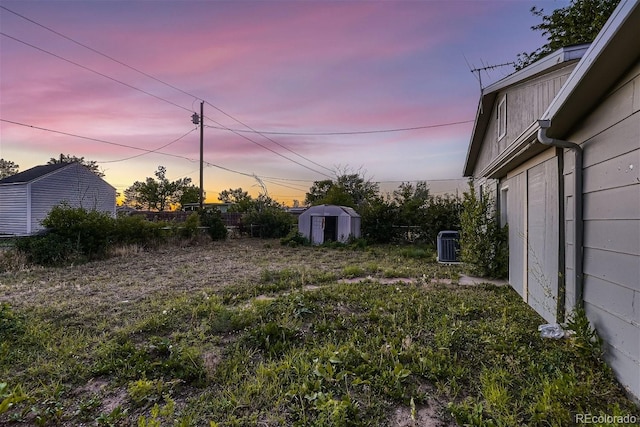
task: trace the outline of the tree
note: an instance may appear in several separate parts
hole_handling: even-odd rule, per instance
[[[182,178],[175,181],[169,181],[166,177],[166,167],[160,165],[155,173],[156,178],[148,177],[144,182],[138,181],[124,191],[125,199],[125,205],[133,207],[137,209],[145,209],[163,211],[179,204],[188,203],[184,200],[190,199],[194,193],[193,186],[191,184],[191,178]],[[195,201],[199,200],[199,189],[195,187],[198,191],[198,197]]]
[[[393,200],[398,206],[399,212],[398,225],[409,226],[419,226],[425,222],[426,213],[430,200],[430,194],[426,182],[422,181],[418,181],[415,185],[403,182],[398,189],[393,192]]]
[[[96,161],[91,161],[87,160],[83,157],[78,157],[67,154],[66,155],[61,153],[59,158],[52,158],[46,163],[49,164],[72,163],[77,162],[83,165],[96,175],[100,177],[104,177],[106,175],[100,170]]]
[[[236,189],[225,190],[219,193],[218,201],[219,200],[225,203],[230,203],[233,205],[229,207],[229,212],[239,212],[244,213],[248,212],[252,208],[254,201],[250,195],[245,191],[241,187]]]
[[[346,173],[346,171],[333,180],[329,180],[315,181],[306,195],[305,202],[310,205],[329,204],[348,206],[356,209],[360,209],[367,203],[373,200],[378,196],[379,190],[379,185],[367,178],[361,176],[360,172],[352,173]]]
[[[9,161],[2,158],[0,158],[0,179],[1,179],[17,174],[19,171],[19,165],[18,165],[12,161]]]
[[[361,210],[361,233],[363,238],[372,243],[390,243],[396,237],[397,233],[394,227],[398,215],[397,206],[392,200],[377,196],[364,206]]]
[[[592,42],[600,31],[618,4],[620,0],[571,0],[570,6],[557,9],[549,15],[544,15],[544,9],[531,8],[531,14],[542,18],[542,22],[530,28],[535,31],[541,31],[543,35],[547,36],[547,43],[532,52],[519,54],[515,68],[519,70],[560,48],[573,45]]]
[[[430,196],[428,208],[425,215],[424,222],[421,226],[422,237],[428,242],[435,246],[437,243],[437,236],[440,231],[449,230],[461,230],[460,219],[462,208],[462,202],[457,196],[445,195],[443,196]]]
[[[180,210],[187,204],[192,203],[199,203],[200,199],[200,187],[193,185],[188,185],[182,189],[182,193],[179,199]],[[206,193],[203,193],[203,198],[206,198]]]

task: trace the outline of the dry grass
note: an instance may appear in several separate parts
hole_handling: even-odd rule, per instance
[[[60,268],[33,268],[13,257],[10,270],[0,273],[0,331],[8,341],[0,342],[0,380],[7,382],[13,393],[0,389],[0,401],[25,392],[30,398],[0,417],[0,424],[13,420],[32,425],[206,425],[214,419],[222,425],[388,425],[392,426],[455,425],[451,413],[466,422],[490,419],[528,421],[535,410],[556,411],[540,417],[543,423],[588,398],[592,380],[607,396],[593,413],[616,409],[627,412],[632,407],[597,359],[579,360],[571,343],[541,341],[535,329],[540,319],[510,288],[457,286],[458,267],[434,264],[424,253],[389,247],[375,247],[362,250],[281,246],[277,240],[233,239],[221,242],[164,246],[151,252],[128,246],[113,251],[111,259]],[[561,378],[540,387],[530,377],[538,375],[546,382],[548,366],[563,366],[576,362],[578,388]],[[517,404],[500,409],[487,395],[492,389],[512,395]],[[506,364],[514,369],[511,389],[505,390],[494,371]],[[568,387],[564,401],[537,398],[555,393],[558,387]],[[481,390],[480,366],[485,375]],[[359,413],[374,421],[367,424]],[[356,284],[357,277],[370,279]]]

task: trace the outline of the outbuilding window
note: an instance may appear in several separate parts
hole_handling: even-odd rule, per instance
[[[497,113],[498,140],[502,139],[506,135],[507,131],[507,108],[506,95],[505,93],[498,104]]]

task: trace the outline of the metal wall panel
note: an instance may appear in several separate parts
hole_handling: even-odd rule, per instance
[[[312,216],[311,219],[311,244],[320,244],[324,243],[324,217],[318,216]]]

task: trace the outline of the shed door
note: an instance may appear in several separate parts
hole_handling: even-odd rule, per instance
[[[322,244],[324,241],[324,217],[320,216],[311,216],[311,231],[310,235],[312,244]]]
[[[528,242],[527,277],[528,303],[549,322],[555,322],[556,313],[558,276],[558,198],[557,191],[554,185],[557,181],[557,163],[555,157],[526,171],[528,175],[527,192],[528,196],[527,229]]]
[[[324,242],[334,241],[338,241],[337,235],[338,227],[338,216],[328,216],[324,218]]]

